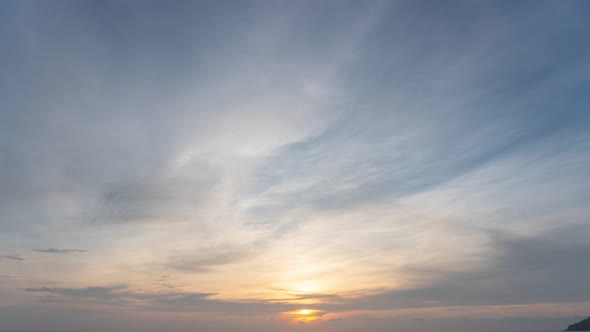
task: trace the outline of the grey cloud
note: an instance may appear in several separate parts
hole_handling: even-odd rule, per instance
[[[63,253],[82,253],[87,252],[87,250],[79,249],[64,249],[52,248],[49,248],[45,249],[33,249],[33,251],[44,253],[62,254]]]
[[[0,259],[15,260],[20,261],[24,261],[27,260],[19,256],[15,255],[0,255]]]
[[[96,53],[88,54],[80,48],[68,47],[84,40],[98,49],[104,48],[103,39],[91,23],[96,17],[92,14],[88,20],[79,21],[76,17],[90,14],[81,8],[75,9],[65,5],[61,10],[45,12],[34,5],[27,9],[23,19],[32,19],[35,23],[27,26],[13,27],[18,38],[13,50],[23,61],[13,73],[18,82],[24,77],[36,77],[35,81],[40,82],[57,75],[52,84],[32,84],[18,89],[25,94],[9,94],[8,111],[0,113],[0,149],[2,156],[0,206],[5,220],[17,217],[28,223],[7,223],[6,228],[15,228],[22,232],[34,231],[37,223],[61,220],[69,217],[87,221],[92,220],[106,223],[188,219],[212,191],[208,180],[215,177],[210,168],[195,166],[189,171],[193,176],[175,177],[167,174],[168,164],[185,145],[186,140],[195,128],[195,118],[203,112],[193,108],[189,111],[178,105],[177,96],[167,95],[164,87],[150,88],[137,82],[138,77],[130,73],[119,76],[116,61],[103,61]],[[80,207],[83,215],[65,216],[49,214],[54,196],[67,196]],[[33,46],[52,54],[64,52],[77,59],[63,60],[63,56],[37,58],[32,50],[17,41],[30,38]],[[70,40],[58,46],[48,41],[57,36],[61,40]],[[84,27],[72,28],[75,22],[85,22]],[[45,29],[47,24],[57,29]],[[146,148],[137,148],[145,144]]]
[[[191,170],[195,174],[170,177],[153,174],[142,177],[132,177],[104,188],[101,200],[101,206],[96,212],[96,219],[105,222],[132,222],[161,221],[168,222],[193,220],[198,218],[201,213],[201,208],[206,205],[219,179],[219,173],[205,163],[192,163]]]

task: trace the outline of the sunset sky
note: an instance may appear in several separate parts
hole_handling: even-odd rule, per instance
[[[0,330],[113,332],[348,331],[477,331],[562,329],[590,311],[590,1],[196,1],[0,1]]]

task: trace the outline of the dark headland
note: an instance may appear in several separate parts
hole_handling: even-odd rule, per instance
[[[566,330],[564,331],[590,331],[590,317],[587,318],[581,321],[568,326]]]

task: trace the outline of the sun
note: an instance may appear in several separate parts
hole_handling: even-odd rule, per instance
[[[305,309],[301,309],[303,310],[299,310],[298,313],[301,315],[307,315],[311,314],[311,310]]]

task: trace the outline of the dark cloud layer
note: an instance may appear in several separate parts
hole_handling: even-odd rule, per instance
[[[138,292],[125,285],[104,287],[70,288],[53,288],[49,287],[25,288],[27,292],[57,295],[72,300],[83,300],[97,301],[101,303],[107,303],[132,306],[137,309],[146,310],[182,312],[213,312],[229,314],[244,314],[257,315],[277,313],[297,309],[295,305],[286,303],[262,301],[227,301],[212,299],[215,293],[196,293],[178,292],[160,293]]]

